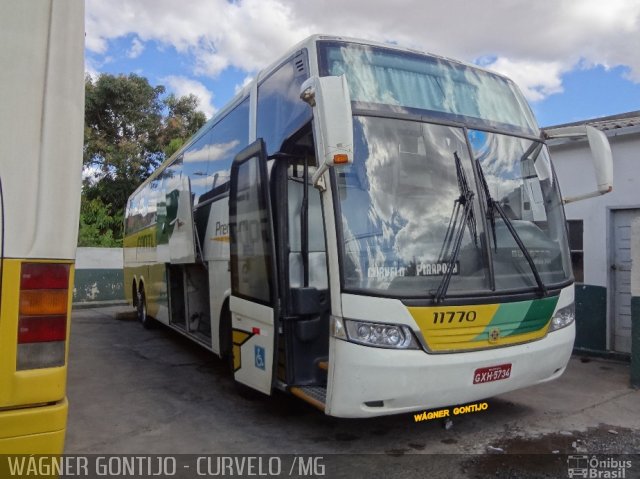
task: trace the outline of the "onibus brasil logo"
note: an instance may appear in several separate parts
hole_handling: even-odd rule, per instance
[[[626,471],[631,468],[632,461],[609,457],[602,458],[595,455],[569,455],[567,459],[568,471],[568,478],[609,479],[622,479],[626,478]]]

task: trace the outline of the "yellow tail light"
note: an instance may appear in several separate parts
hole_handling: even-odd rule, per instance
[[[68,290],[64,289],[58,289],[56,290],[22,290],[20,297],[20,314],[29,316],[36,315],[55,315],[66,314],[67,310]]]

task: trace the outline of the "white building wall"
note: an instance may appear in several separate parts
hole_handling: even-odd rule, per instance
[[[76,269],[123,269],[123,248],[117,248],[83,247],[78,247],[76,253]]]
[[[606,131],[613,152],[613,192],[602,196],[568,204],[565,208],[567,220],[583,220],[583,250],[584,284],[576,287],[576,309],[578,333],[576,340],[576,347],[588,349],[600,339],[604,347],[610,350],[627,351],[628,346],[622,346],[623,342],[616,334],[620,334],[615,322],[614,291],[614,273],[611,267],[613,263],[615,248],[614,242],[613,211],[617,209],[640,208],[640,127]],[[592,165],[590,150],[586,141],[566,141],[559,144],[550,144],[550,151],[563,196],[572,196],[596,190],[595,175]],[[598,351],[602,346],[595,347]]]
[[[582,219],[584,223],[584,282],[593,285],[608,287],[611,250],[609,243],[611,238],[610,209],[630,207],[640,207],[640,132],[630,135],[609,137],[614,160],[614,188],[612,192],[603,196],[568,204],[565,208],[567,220]],[[551,146],[550,150],[563,196],[571,196],[596,189],[595,177],[588,145],[585,140],[561,145]]]

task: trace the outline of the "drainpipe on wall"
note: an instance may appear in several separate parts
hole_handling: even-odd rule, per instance
[[[631,270],[631,386],[635,388],[640,388],[640,217],[632,221],[631,230],[631,257],[632,261]]]

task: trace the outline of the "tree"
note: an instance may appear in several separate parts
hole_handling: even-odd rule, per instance
[[[88,75],[85,79],[85,127],[84,160],[85,176],[81,209],[85,212],[80,224],[79,242],[86,243],[102,241],[96,232],[106,236],[110,232],[112,240],[117,243],[123,238],[122,219],[127,198],[135,189],[163,160],[174,152],[206,122],[205,114],[197,110],[198,100],[193,94],[179,98],[172,94],[164,97],[165,89],[163,85],[151,86],[146,78],[134,74],[124,75],[101,74],[94,80]]]
[[[81,202],[80,223],[78,242],[78,246],[91,246],[114,247],[121,245],[114,237],[113,231],[118,229],[119,224],[123,222],[123,214],[118,214],[114,217],[110,215],[109,208],[109,204],[105,205],[100,199],[96,198],[91,200],[83,198]]]
[[[183,142],[203,126],[206,121],[206,118],[203,112],[197,110],[198,100],[196,96],[192,94],[178,98],[171,93],[164,101],[168,110],[168,114],[165,123],[165,127],[163,143],[170,147],[172,141],[177,140],[182,140]]]
[[[128,178],[133,183],[140,183],[162,159],[160,140],[163,128],[163,104],[160,97],[165,91],[163,86],[152,87],[145,78],[132,74],[128,76],[101,74],[95,82],[88,75],[85,81],[85,139],[84,164],[102,177],[117,177]]]

